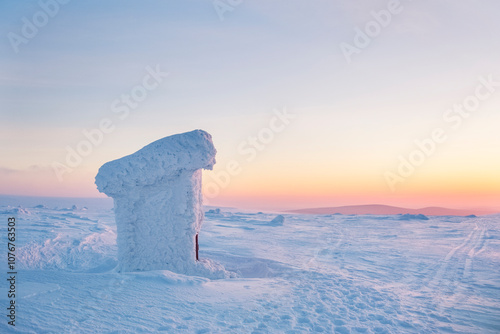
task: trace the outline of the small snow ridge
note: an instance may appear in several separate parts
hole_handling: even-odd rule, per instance
[[[16,207],[7,206],[7,210],[0,211],[0,214],[19,215],[17,214],[27,215],[31,215],[32,213],[28,210],[20,206]]]
[[[205,283],[210,281],[210,279],[202,277],[193,276],[189,276],[172,272],[167,270],[159,270],[155,271],[131,272],[124,274],[142,280],[155,281],[169,285],[186,285],[190,286],[201,285]]]
[[[225,267],[231,272],[236,274],[236,277],[251,278],[264,278],[279,277],[292,270],[287,265],[278,261],[262,258],[256,258],[233,255],[225,255],[224,260]]]
[[[69,218],[77,219],[82,220],[88,221],[92,221],[92,220],[86,217],[69,212],[67,213],[61,214],[61,216]]]
[[[285,217],[283,215],[279,215],[273,219],[270,223],[270,225],[275,226],[283,226],[283,225],[285,221]]]
[[[60,289],[60,286],[57,284],[45,282],[41,283],[35,282],[31,282],[23,286],[19,293],[20,298],[27,299],[39,296],[43,294],[51,294],[55,292]]]
[[[404,215],[400,215],[399,219],[402,220],[428,220],[430,219],[426,216],[422,214],[402,214]]]
[[[72,205],[71,208],[65,208],[57,209],[60,211],[78,211],[79,209],[77,205]]]
[[[220,208],[215,208],[217,209],[211,209],[206,212],[206,214],[217,215],[221,214],[221,212]]]

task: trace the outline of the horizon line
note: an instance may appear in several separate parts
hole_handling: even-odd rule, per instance
[[[289,209],[276,208],[272,211],[290,212],[304,210],[316,210],[323,209],[344,208],[349,207],[372,206],[383,206],[401,209],[414,210],[421,210],[426,209],[435,208],[460,211],[461,210],[477,210],[488,211],[492,213],[490,214],[500,213],[500,208],[486,207],[479,207],[459,208],[439,206],[421,206],[413,208],[409,207],[386,204],[375,203],[363,204],[359,204],[339,205],[323,206],[313,207],[297,207],[292,209],[288,208]],[[50,198],[57,199],[55,198],[63,199],[61,198],[76,199],[112,199],[111,197],[105,196],[48,196],[44,195],[42,196],[38,195],[0,194],[1,197],[15,197],[38,198]],[[223,205],[208,205],[206,206],[220,207],[235,208],[234,205],[227,206]]]

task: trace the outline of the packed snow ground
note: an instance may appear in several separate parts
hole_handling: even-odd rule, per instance
[[[432,217],[428,220],[397,216],[287,215],[273,221],[277,214],[243,212],[224,208],[207,213],[200,237],[200,257],[207,257],[219,262],[240,277],[220,280],[186,276],[164,271],[119,274],[113,270],[117,263],[116,228],[109,198],[96,200],[16,198],[1,197],[0,202],[0,218],[7,227],[7,216],[17,218],[17,260],[19,267],[16,329],[11,329],[4,314],[0,327],[0,332],[39,333],[305,333],[312,332],[335,333],[500,333],[500,215],[475,218],[453,217]],[[6,280],[1,279],[0,304],[5,311],[8,301]],[[6,268],[6,227],[1,238],[2,268]]]

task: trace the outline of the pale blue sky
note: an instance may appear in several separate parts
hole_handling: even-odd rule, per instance
[[[73,1],[60,6],[59,13],[15,54],[7,37],[8,32],[20,33],[23,17],[30,18],[40,10],[38,1],[3,1],[0,5],[0,93],[1,119],[0,168],[37,177],[54,161],[64,161],[66,145],[75,146],[82,138],[81,129],[95,127],[102,118],[111,116],[110,103],[142,81],[147,66],[159,65],[169,76],[125,121],[116,123],[116,128],[72,174],[76,176],[54,186],[55,193],[77,195],[82,184],[89,184],[81,194],[93,195],[92,177],[102,163],[135,151],[153,140],[175,133],[201,128],[211,132],[218,148],[220,162],[239,158],[236,148],[241,141],[266,126],[274,108],[286,108],[297,115],[297,119],[258,158],[258,167],[304,164],[296,173],[303,176],[303,169],[326,166],[335,174],[335,169],[365,169],[364,177],[383,184],[382,173],[397,164],[397,156],[411,150],[412,142],[441,124],[444,111],[474,91],[479,76],[493,73],[500,81],[499,3],[493,0],[481,2],[480,6],[470,1],[401,1],[402,10],[348,65],[339,46],[341,42],[352,43],[356,27],[362,28],[373,18],[369,12],[386,9],[390,1],[243,1],[220,21],[212,1]],[[499,121],[499,94],[493,97],[454,135],[456,139],[433,159],[447,159],[444,153],[475,151],[466,145],[493,151],[500,143],[500,137],[487,131]],[[13,182],[1,181],[7,186],[0,193],[18,193]],[[259,173],[250,164],[244,173]],[[486,164],[487,155],[479,159],[478,164]],[[306,162],[297,152],[305,150]],[[500,167],[497,160],[488,168]]]

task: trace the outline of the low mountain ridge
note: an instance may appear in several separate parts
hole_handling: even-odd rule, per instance
[[[370,205],[355,205],[334,207],[312,208],[293,210],[287,211],[292,213],[307,214],[361,214],[387,215],[406,214],[419,214],[441,216],[450,215],[457,216],[480,215],[492,214],[496,212],[491,211],[476,209],[463,210],[438,207],[428,207],[417,209],[412,209],[387,205],[374,204]]]

